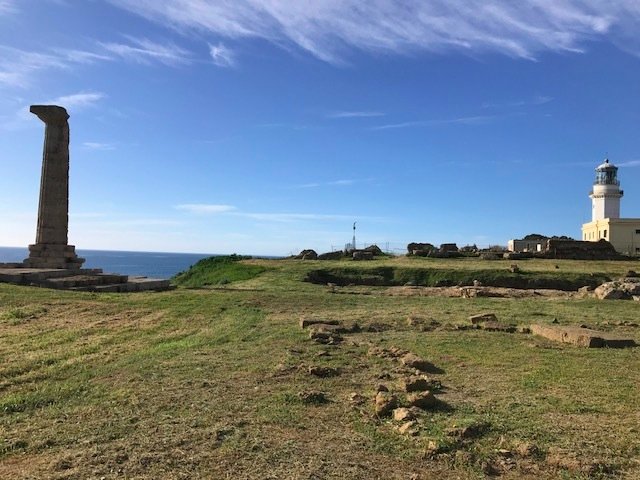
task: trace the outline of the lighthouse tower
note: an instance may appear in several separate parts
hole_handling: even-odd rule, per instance
[[[582,225],[582,240],[587,241],[596,241],[605,240],[611,243],[617,252],[640,257],[640,218],[620,218],[620,200],[623,195],[617,176],[618,168],[606,159],[596,169],[596,178],[589,196],[592,201],[592,220]]]
[[[592,200],[592,221],[604,220],[605,218],[616,219],[620,218],[620,199],[623,195],[623,190],[620,189],[620,184],[617,178],[618,167],[609,162],[609,159],[605,159],[603,163],[596,168],[596,178],[589,196]]]

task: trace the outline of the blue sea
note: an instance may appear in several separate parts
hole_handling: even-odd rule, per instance
[[[201,259],[217,255],[209,254],[138,252],[91,250],[78,249],[77,254],[81,257],[87,259],[82,268],[102,268],[105,273],[116,273],[128,275],[140,275],[155,278],[167,279],[178,273],[187,269]],[[0,247],[0,263],[22,262],[28,255],[28,248]]]

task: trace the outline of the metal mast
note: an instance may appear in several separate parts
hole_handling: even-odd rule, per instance
[[[356,223],[358,222],[354,222],[353,225],[353,234],[352,243],[352,247],[355,251],[356,247]]]

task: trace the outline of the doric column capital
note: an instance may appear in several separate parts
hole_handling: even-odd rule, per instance
[[[68,120],[69,116],[65,108],[59,106],[53,105],[30,105],[30,112],[34,114],[47,125],[52,124],[57,124],[66,122]]]

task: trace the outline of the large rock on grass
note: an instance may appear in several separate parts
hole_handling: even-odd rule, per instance
[[[619,280],[610,282],[606,282],[599,286],[594,291],[594,295],[600,299],[631,299],[635,296],[640,295],[640,278],[634,277],[626,277]]]

